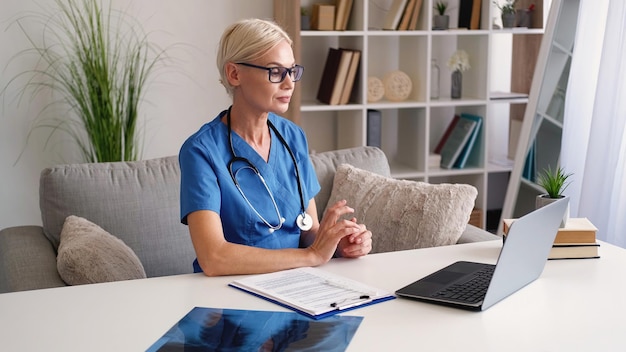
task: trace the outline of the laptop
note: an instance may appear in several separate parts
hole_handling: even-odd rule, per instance
[[[542,273],[560,224],[566,210],[569,200],[565,198],[533,211],[518,219],[511,225],[497,261],[496,265],[474,262],[458,261],[396,291],[396,296],[459,308],[477,311],[485,310],[537,279]]]

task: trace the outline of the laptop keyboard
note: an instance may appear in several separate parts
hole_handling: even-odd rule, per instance
[[[463,283],[456,284],[443,289],[432,295],[432,297],[439,298],[448,298],[462,302],[475,303],[483,299],[485,295],[495,268],[495,266],[488,266],[476,272],[474,277]]]

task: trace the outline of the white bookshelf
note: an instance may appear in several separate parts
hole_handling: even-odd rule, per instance
[[[305,68],[305,75],[299,86],[300,96],[293,100],[290,110],[294,121],[300,124],[307,134],[311,150],[318,152],[366,145],[367,125],[367,109],[376,109],[382,112],[382,149],[389,160],[393,177],[436,183],[450,182],[473,184],[478,190],[476,207],[484,210],[488,208],[488,193],[491,174],[509,174],[513,163],[489,163],[489,148],[503,148],[496,144],[492,145],[489,136],[506,134],[509,130],[495,131],[492,119],[505,119],[508,126],[508,107],[506,116],[492,116],[493,105],[526,104],[527,99],[516,97],[508,99],[490,100],[492,65],[492,36],[535,35],[543,33],[543,1],[535,5],[539,17],[535,23],[539,28],[494,29],[492,22],[499,12],[491,0],[482,0],[480,26],[478,30],[452,29],[443,31],[431,30],[434,0],[423,0],[416,31],[394,31],[380,30],[386,10],[393,0],[354,0],[347,31],[299,31],[288,14],[299,13],[300,6],[311,7],[315,0],[274,0],[276,19],[280,24],[291,23],[290,34],[296,38],[296,57]],[[475,146],[477,155],[462,169],[428,168],[428,158],[454,115],[461,113],[472,113],[483,117],[483,123]],[[362,50],[360,69],[355,85],[356,94],[349,104],[331,106],[317,102],[316,97],[329,46]],[[413,88],[409,98],[401,102],[382,101],[367,103],[367,77],[374,76],[382,79],[385,74],[394,70],[402,70],[412,79]],[[463,73],[463,93],[461,99],[450,99],[450,71],[446,65],[449,58],[459,48],[469,53],[471,69]],[[434,57],[440,68],[440,98],[435,100],[430,100],[431,61]],[[450,27],[455,27],[458,20],[459,0],[449,0]],[[486,211],[482,212],[482,225],[486,225]],[[503,203],[504,192],[500,196]]]

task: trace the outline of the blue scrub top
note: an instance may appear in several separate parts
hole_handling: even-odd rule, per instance
[[[232,142],[236,155],[247,159],[259,170],[272,194],[280,212],[285,221],[281,229],[270,234],[268,227],[247,203],[235,186],[227,165],[233,157],[228,140],[228,128],[220,119],[227,111],[223,111],[214,119],[202,127],[185,141],[179,153],[179,160],[181,171],[181,222],[187,225],[187,215],[196,210],[212,210],[220,215],[226,240],[234,243],[272,249],[285,248],[298,248],[301,233],[296,223],[296,217],[302,212],[295,168],[289,152],[271,128],[272,140],[268,163],[255,150],[236,133],[232,132]],[[268,117],[286,141],[295,156],[300,173],[305,209],[310,201],[321,189],[314,169],[309,157],[307,141],[303,130],[294,123],[270,112]],[[272,225],[277,225],[279,220],[270,196],[257,175],[244,162],[235,162],[232,169],[243,192],[259,214]]]

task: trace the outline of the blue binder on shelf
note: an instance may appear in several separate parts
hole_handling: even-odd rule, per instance
[[[524,166],[522,177],[531,182],[536,182],[536,158],[535,154],[536,144],[534,140],[529,150]]]
[[[450,135],[445,142],[441,151],[441,162],[440,167],[446,169],[452,168],[473,133],[476,122],[475,120],[460,117],[456,123]]]
[[[476,123],[466,143],[461,152],[457,158],[454,164],[454,168],[464,168],[466,165],[470,155],[475,154],[474,149],[477,140],[481,130],[482,122],[482,117],[480,116],[466,113],[462,113],[461,118],[472,120]]]

